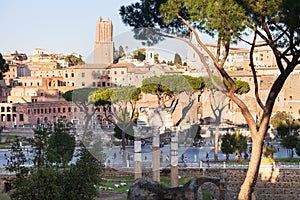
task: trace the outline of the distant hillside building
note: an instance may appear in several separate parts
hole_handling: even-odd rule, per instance
[[[113,34],[113,27],[112,22],[110,19],[106,20],[103,20],[101,16],[100,18],[96,25],[96,39],[94,45],[94,64],[112,64],[113,62],[113,42],[112,38]]]

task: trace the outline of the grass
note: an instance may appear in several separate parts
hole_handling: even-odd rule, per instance
[[[0,194],[0,200],[10,200],[11,199],[8,195],[2,194]]]
[[[109,187],[113,189],[114,190],[106,190],[102,192],[119,192],[123,193],[128,191],[126,190],[129,190],[131,184],[126,183],[128,184],[124,186],[120,186],[119,188],[115,188],[115,184],[118,184],[115,182],[101,182],[99,186],[100,187],[104,187],[109,188]]]
[[[128,191],[131,185],[131,182],[127,182],[126,181],[126,180],[130,181],[134,180],[134,178],[133,176],[129,176],[127,177],[106,177],[106,179],[111,180],[120,180],[125,181],[127,184],[126,186],[120,186],[119,188],[115,188],[115,184],[120,184],[117,182],[113,182],[101,181],[99,185],[99,189],[101,187],[111,188],[114,190],[107,190],[102,192],[119,192],[124,193]],[[162,184],[170,187],[171,184],[170,177],[165,176],[161,176],[160,179],[160,183]],[[187,177],[185,178],[180,178],[179,181],[179,185],[183,185],[193,178],[194,177]]]
[[[300,158],[275,158],[274,161],[277,162],[282,162],[295,163],[299,163],[300,162]]]

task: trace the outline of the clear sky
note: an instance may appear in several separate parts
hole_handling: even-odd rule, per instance
[[[87,56],[92,52],[95,38],[95,24],[101,15],[104,19],[111,18],[114,28],[114,37],[124,33],[130,31],[131,27],[126,27],[122,22],[119,13],[119,9],[122,5],[126,5],[140,0],[53,0],[49,1],[29,0],[0,0],[1,9],[0,10],[0,22],[1,26],[0,37],[0,53],[5,54],[15,51],[27,53],[31,56],[33,48],[43,48],[48,52],[61,53],[59,52],[70,53],[75,52]]]

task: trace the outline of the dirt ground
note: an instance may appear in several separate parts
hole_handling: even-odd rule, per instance
[[[97,200],[126,200],[127,198],[127,193],[101,193],[94,199]]]

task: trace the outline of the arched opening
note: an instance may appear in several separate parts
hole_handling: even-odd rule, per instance
[[[219,187],[215,184],[210,182],[205,182],[198,188],[197,195],[197,200],[201,200],[210,199],[220,200],[220,191]]]

